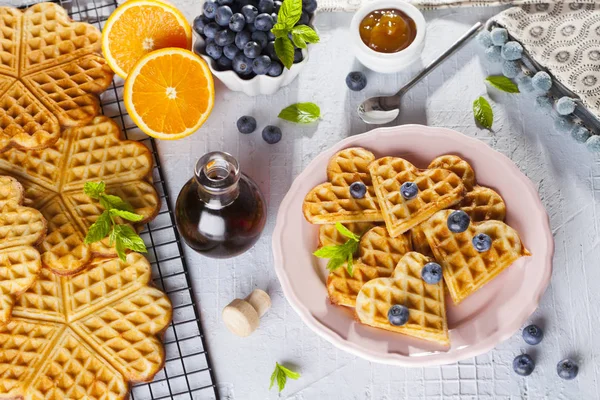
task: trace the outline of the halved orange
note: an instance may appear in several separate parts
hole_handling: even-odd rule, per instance
[[[191,50],[192,40],[191,27],[181,12],[171,5],[155,0],[130,0],[118,7],[109,17],[103,29],[102,38],[102,51],[109,65],[117,75],[126,78],[129,71],[141,57],[155,50],[164,48],[175,47]]]
[[[168,48],[155,51],[141,58],[131,70],[124,86],[124,103],[129,114],[138,127],[150,136],[160,139],[172,140],[182,138],[191,134],[201,127],[211,113],[214,103],[214,83],[209,67],[202,58],[188,50],[176,48]]]

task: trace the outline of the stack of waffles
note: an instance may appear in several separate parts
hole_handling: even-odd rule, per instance
[[[106,193],[116,195],[128,202],[143,219],[134,226],[138,230],[157,215],[161,203],[151,180],[153,161],[151,152],[141,143],[123,140],[121,130],[112,119],[100,115],[99,95],[111,84],[113,75],[100,54],[101,32],[92,25],[72,21],[64,9],[53,3],[40,3],[24,11],[9,7],[0,7],[0,176],[0,365],[0,398],[61,399],[128,399],[130,382],[150,381],[163,366],[165,357],[160,339],[171,319],[172,307],[167,295],[151,286],[151,267],[143,256],[132,252],[122,262],[107,240],[90,244],[84,241],[88,229],[104,211],[103,207],[83,193],[84,183],[103,181],[106,185]]]
[[[327,279],[327,289],[331,303],[353,308],[359,321],[365,324],[446,345],[450,343],[446,312],[446,292],[456,305],[488,283],[520,257],[529,254],[515,230],[503,222],[506,214],[506,206],[501,196],[492,189],[477,184],[474,171],[467,161],[455,155],[443,155],[435,159],[424,169],[419,169],[405,159],[394,157],[377,158],[365,148],[349,148],[336,153],[331,159],[327,168],[328,182],[318,185],[306,195],[303,205],[304,216],[310,223],[319,224],[319,247],[342,245],[349,239],[336,230],[334,223],[340,223],[360,238],[351,273],[343,266],[331,271]],[[464,232],[454,233],[448,227],[448,216],[455,210],[462,210],[470,217],[470,224]],[[443,280],[436,284],[428,284],[422,279],[421,270],[432,261],[442,266]],[[402,326],[392,325],[388,320],[388,310],[397,303],[409,309],[409,320]],[[477,251],[472,244],[473,238],[481,233],[488,235],[492,241],[491,248],[484,252]],[[350,187],[355,181],[366,185],[365,195],[358,199],[351,194]],[[419,188],[415,197],[403,196],[400,189],[407,181]]]

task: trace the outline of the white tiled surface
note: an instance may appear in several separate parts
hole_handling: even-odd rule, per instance
[[[525,95],[511,95],[490,91],[495,116],[493,133],[477,128],[472,118],[471,103],[477,96],[486,94],[485,76],[500,72],[482,59],[482,51],[474,42],[468,45],[408,93],[399,123],[417,123],[452,128],[478,138],[510,157],[538,187],[551,219],[556,246],[553,280],[532,320],[545,327],[546,336],[542,344],[533,349],[527,347],[518,334],[489,353],[455,365],[411,369],[373,364],[340,351],[307,329],[285,300],[273,269],[270,242],[277,209],[292,181],[315,156],[341,139],[371,129],[357,118],[354,109],[363,99],[375,94],[395,92],[419,66],[398,75],[384,76],[368,73],[369,86],[361,93],[350,93],[343,82],[347,72],[358,68],[348,44],[348,30],[351,14],[321,14],[315,20],[323,42],[311,49],[311,59],[297,81],[274,96],[253,98],[230,92],[217,83],[216,105],[209,120],[197,134],[176,142],[159,142],[159,150],[171,194],[175,197],[182,185],[191,177],[195,160],[207,151],[224,150],[238,157],[244,171],[257,181],[269,202],[268,224],[259,243],[245,255],[228,261],[210,260],[185,249],[222,398],[226,399],[355,400],[405,399],[599,399],[600,340],[597,324],[600,319],[600,267],[600,223],[596,215],[600,209],[600,163],[570,138],[554,132],[551,121],[533,109],[533,99]],[[425,63],[442,51],[476,21],[488,19],[500,8],[445,10],[425,13],[429,25],[423,59]],[[234,298],[243,297],[256,287],[269,290],[274,306],[262,320],[260,329],[248,338],[237,338],[226,330],[220,319],[221,309]],[[323,119],[316,127],[300,127],[277,121],[276,116],[281,108],[297,101],[314,101],[322,107]],[[268,390],[269,378],[276,361],[295,367],[303,376],[297,381],[290,381],[282,394]],[[535,372],[529,378],[519,378],[512,372],[511,361],[524,348],[538,360]],[[578,357],[581,367],[579,377],[570,382],[560,380],[555,373],[555,364],[565,356]],[[240,135],[235,128],[235,119],[244,114],[255,115],[260,129],[251,135]],[[261,140],[260,131],[265,124],[280,125],[285,135],[280,143],[271,146]],[[172,0],[191,20],[201,10],[198,0]]]

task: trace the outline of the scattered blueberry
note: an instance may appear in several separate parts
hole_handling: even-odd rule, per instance
[[[215,18],[215,22],[219,25],[224,27],[229,26],[229,22],[233,14],[233,13],[230,7],[225,5],[226,6],[222,6],[218,7],[216,13]]]
[[[569,133],[573,129],[574,125],[572,121],[569,118],[565,117],[557,116],[554,120],[554,127],[557,132],[562,133]]]
[[[300,49],[295,49],[294,54],[294,64],[298,63],[302,61],[303,61],[303,57],[302,50]]]
[[[535,74],[532,79],[532,84],[535,90],[545,93],[550,89],[552,85],[552,81],[550,75],[544,71],[540,71]]]
[[[299,20],[296,24],[297,25],[308,25],[310,18],[309,14],[306,12],[302,12],[302,13]]]
[[[266,47],[268,42],[267,34],[265,32],[261,31],[256,31],[252,33],[251,39],[259,44],[261,48],[262,49]]]
[[[365,88],[367,84],[367,80],[366,76],[363,72],[357,71],[353,71],[348,74],[345,81],[349,89],[353,91],[360,91]]]
[[[237,32],[235,39],[235,45],[239,48],[237,49],[243,50],[244,47],[246,43],[248,43],[251,39],[251,32],[247,31],[243,31],[238,33]]]
[[[485,50],[485,54],[488,60],[492,62],[497,62],[495,63],[502,61],[501,51],[501,47],[499,46],[490,46]]]
[[[194,19],[193,26],[195,32],[199,34],[203,34],[204,27],[211,21],[203,15],[199,15]]]
[[[502,71],[503,75],[509,78],[515,78],[521,72],[520,63],[521,62],[515,61],[504,61],[502,65]]]
[[[583,143],[585,143],[591,135],[589,130],[584,127],[579,125],[575,125],[575,126],[571,132],[571,136],[578,142]]]
[[[258,3],[258,9],[260,13],[266,13],[270,14],[274,12],[274,4],[273,0],[259,0]]]
[[[409,200],[413,199],[417,196],[418,192],[418,187],[415,183],[411,182],[405,182],[401,185],[400,189],[400,192],[402,196],[405,200]]]
[[[218,6],[216,2],[210,1],[206,1],[203,6],[203,14],[206,18],[211,19],[215,18]]]
[[[249,58],[255,58],[259,56],[262,50],[261,46],[256,42],[255,41],[251,41],[245,44],[243,51],[245,56]]]
[[[527,354],[522,354],[514,358],[513,364],[513,368],[515,372],[519,375],[524,376],[529,376],[533,371],[535,367],[535,363],[531,357]]]
[[[273,19],[271,15],[267,13],[260,13],[256,18],[254,22],[254,27],[258,30],[263,31],[267,31],[271,30],[274,24],[274,23]]]
[[[251,116],[243,116],[238,119],[238,120],[236,124],[239,132],[244,134],[248,134],[253,132],[255,131],[257,127],[257,123],[255,118]]]
[[[479,252],[484,252],[488,251],[491,247],[492,243],[492,240],[490,236],[484,233],[476,234],[473,238],[472,243],[475,249]]]
[[[232,5],[234,2],[234,0],[217,0],[217,3],[220,5]]]
[[[429,284],[435,284],[439,283],[442,278],[442,270],[441,266],[437,263],[433,262],[429,262],[422,268],[421,272],[421,276],[424,281]]]
[[[216,61],[217,65],[219,70],[230,70],[232,67],[232,60],[223,55],[217,60]]]
[[[401,326],[407,323],[409,318],[409,310],[406,306],[396,304],[391,307],[388,312],[388,319],[390,324],[396,326]]]
[[[563,97],[562,97],[557,101],[555,105],[557,113],[561,115],[568,115],[574,112],[576,105],[575,101],[572,98],[565,96]]]
[[[269,56],[265,55],[260,55],[254,59],[252,64],[253,66],[253,72],[257,74],[258,75],[264,75],[268,73],[271,63],[271,59]]]
[[[282,3],[282,1],[276,0],[274,2],[274,7],[273,12],[278,13],[281,7]]]
[[[240,53],[234,57],[233,62],[233,70],[242,76],[246,77],[252,74],[252,60],[245,56],[244,54]]]
[[[268,125],[263,129],[262,134],[262,136],[264,141],[270,144],[274,144],[280,141],[282,137],[282,133],[280,128],[275,126],[269,125]]]
[[[493,28],[490,33],[491,40],[493,44],[497,46],[501,46],[505,44],[508,40],[508,33],[506,29],[502,28]]]
[[[267,71],[267,75],[274,77],[280,76],[282,74],[283,70],[283,65],[278,61],[272,61],[271,65],[268,72]]]
[[[491,33],[487,30],[482,30],[476,37],[476,39],[480,45],[481,45],[485,48],[487,48],[493,45],[491,37]]]
[[[216,33],[214,39],[215,43],[220,46],[223,47],[234,43],[236,34],[231,30],[227,29],[223,29]]]
[[[470,224],[470,219],[469,215],[465,212],[461,210],[456,210],[451,213],[448,217],[447,222],[447,226],[450,231],[454,233],[461,233],[466,231]]]
[[[552,101],[549,97],[545,96],[540,96],[535,98],[535,105],[537,109],[541,111],[546,115],[550,115],[552,111],[553,107],[553,105]]]
[[[352,197],[356,199],[360,199],[364,198],[365,195],[367,190],[366,185],[362,182],[353,182],[350,186],[349,190]]]
[[[246,22],[244,15],[240,13],[236,13],[234,14],[233,14],[229,22],[229,27],[232,31],[236,32],[240,32],[244,29]]]
[[[226,45],[223,49],[223,54],[232,61],[235,57],[240,51],[235,44],[228,44],[230,45]]]
[[[543,332],[541,328],[534,324],[524,327],[522,334],[524,340],[527,344],[532,345],[537,345],[542,341],[543,337]]]
[[[593,152],[600,152],[600,136],[596,135],[592,135],[586,140],[585,144],[588,149],[589,150]]]
[[[502,46],[501,56],[505,60],[513,61],[521,59],[523,51],[523,47],[520,43],[513,41],[509,41]]]
[[[214,41],[211,41],[207,43],[206,48],[206,54],[215,60],[218,60],[223,54],[223,52],[222,47],[217,45]]]
[[[520,92],[524,92],[529,93],[533,92],[534,89],[531,82],[532,78],[526,75],[522,76],[517,79],[517,84]]]
[[[217,23],[213,22],[209,22],[211,23],[206,24],[203,31],[204,36],[209,39],[214,39],[215,36],[217,32],[221,29]]]
[[[315,0],[309,0],[307,1],[303,1],[302,7],[303,11],[306,11],[307,13],[311,13],[311,14],[315,12],[317,8],[317,1]]]
[[[569,359],[562,359],[557,365],[557,372],[560,378],[567,380],[572,380],[577,376],[579,368],[577,364],[573,361]]]
[[[246,5],[241,8],[241,12],[244,16],[247,24],[250,24],[254,22],[256,17],[258,14],[258,10],[255,6],[248,4],[250,5]]]

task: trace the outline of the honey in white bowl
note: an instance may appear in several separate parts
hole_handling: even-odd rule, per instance
[[[413,19],[401,11],[396,9],[382,9],[373,11],[363,18],[359,26],[359,30],[360,36],[364,44],[375,51],[383,53],[396,53],[406,48],[415,40],[416,34],[416,25]]]

